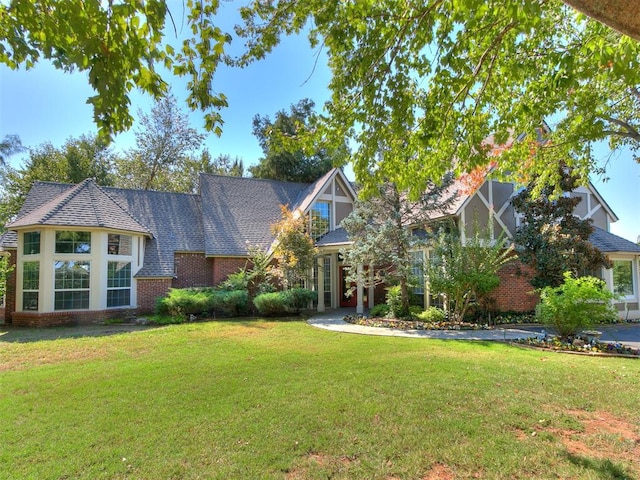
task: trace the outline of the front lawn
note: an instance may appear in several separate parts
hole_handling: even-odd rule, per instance
[[[626,359],[581,357],[535,351],[502,344],[350,335],[315,329],[300,321],[235,320],[180,325],[110,336],[21,343],[4,343],[0,328],[0,478],[263,479],[340,479],[522,478],[631,479],[640,477],[640,362]]]

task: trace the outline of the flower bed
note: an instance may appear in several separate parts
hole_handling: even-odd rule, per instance
[[[435,322],[427,322],[416,320],[407,320],[383,318],[368,318],[362,315],[347,315],[342,318],[347,323],[359,325],[388,328],[393,328],[403,330],[486,330],[494,328],[484,324],[479,324],[464,322],[451,322],[447,321]]]
[[[548,337],[543,339],[533,338],[522,339],[511,342],[514,343],[532,347],[558,351],[584,353],[592,353],[632,356],[640,357],[640,349],[635,349],[619,343],[595,342],[591,343],[574,341],[573,343],[563,342],[558,337]]]

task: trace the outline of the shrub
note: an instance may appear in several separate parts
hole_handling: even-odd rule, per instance
[[[207,291],[202,289],[186,288],[188,289],[170,289],[167,295],[156,304],[156,309],[157,313],[179,316],[200,315],[208,312],[212,310],[213,298],[211,291]]]
[[[284,291],[263,293],[255,297],[253,301],[255,306],[262,315],[269,316],[285,315],[292,313],[298,313],[301,309],[306,308],[309,302],[317,299],[317,293],[303,288],[295,288],[293,289]]]
[[[310,302],[317,300],[317,292],[313,291],[303,288],[294,288],[283,292],[287,295],[288,306],[289,310],[295,313],[299,313],[303,309],[307,308]]]
[[[250,277],[249,273],[246,270],[242,269],[234,273],[229,274],[226,279],[218,285],[218,289],[225,291],[236,291],[247,290],[249,285]]]
[[[191,315],[211,315],[214,311],[229,316],[238,316],[247,313],[248,305],[248,294],[246,290],[234,290],[228,291],[216,290],[212,288],[186,288],[184,289],[171,289],[166,297],[157,300],[155,311],[158,315],[166,315],[187,317]]]
[[[287,299],[283,292],[272,292],[260,294],[254,298],[253,302],[255,306],[262,315],[271,316],[283,315],[287,313]]]
[[[402,299],[401,288],[400,284],[387,288],[386,301],[389,308],[389,314],[394,318],[404,318],[408,316],[409,312],[403,304]]]
[[[370,309],[370,316],[373,317],[384,317],[388,315],[390,310],[389,306],[386,304],[379,304]]]
[[[546,287],[540,290],[541,303],[539,304],[537,314],[541,322],[555,329],[559,337],[566,340],[575,335],[581,330],[590,328],[596,323],[613,321],[617,318],[616,310],[610,302],[617,297],[607,290],[604,282],[594,277],[586,277],[574,278],[570,272],[564,272],[564,283],[558,287]]]
[[[436,323],[445,321],[446,317],[445,312],[441,309],[437,307],[431,306],[422,312],[416,315],[419,320],[430,323]]]
[[[233,317],[248,314],[248,294],[247,290],[232,290],[230,291],[220,291],[212,292],[213,296],[213,301],[212,306],[215,311],[220,311],[225,315]]]

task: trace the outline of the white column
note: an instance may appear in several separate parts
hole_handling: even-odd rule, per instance
[[[317,283],[318,287],[317,292],[318,296],[317,303],[317,312],[325,312],[324,293],[324,274],[325,276],[324,267],[324,256],[317,257],[317,266],[318,276]]]
[[[357,299],[356,314],[360,314],[364,313],[363,302],[363,295],[364,291],[362,278],[363,276],[363,268],[360,263],[357,267]]]

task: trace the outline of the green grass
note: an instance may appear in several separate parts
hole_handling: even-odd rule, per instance
[[[579,436],[585,428],[572,412],[604,414],[627,421],[640,439],[640,361],[545,353],[499,344],[349,335],[315,329],[301,322],[235,321],[179,325],[102,337],[19,343],[0,343],[0,478],[58,478],[207,479],[331,478],[426,479],[433,467],[446,468],[453,478],[513,479],[522,478],[631,479],[638,475],[637,444],[617,439],[606,456],[571,452],[562,441],[562,431]]]

